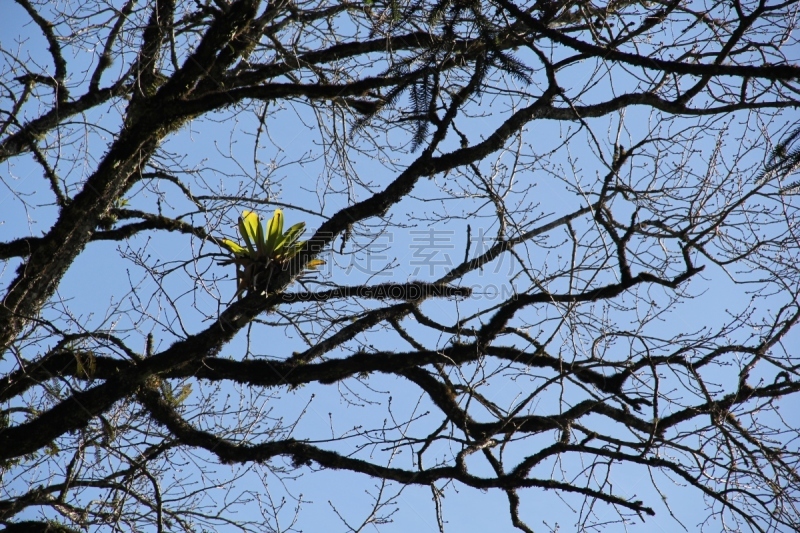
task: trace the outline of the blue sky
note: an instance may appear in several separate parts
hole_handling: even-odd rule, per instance
[[[302,102],[272,110],[259,136],[258,107],[230,110],[194,121],[164,142],[159,163],[170,169],[183,168],[194,195],[248,196],[281,203],[288,224],[305,221],[309,233],[339,209],[385,186],[414,156],[397,150],[350,152],[345,171],[362,179],[351,185],[329,169],[342,162],[332,147],[324,145],[320,128],[342,127],[333,118],[317,115]],[[118,242],[93,242],[68,271],[46,316],[66,325],[110,330],[125,337],[131,346],[144,346],[146,334],[154,333],[157,351],[206,326],[234,296],[233,268],[215,265],[221,251],[215,245],[182,235],[164,233]],[[470,225],[472,257],[490,242],[498,228],[493,206],[480,198],[448,199],[444,193],[465,185],[450,174],[420,182],[408,199],[391,209],[391,225],[357,229],[346,254],[338,254],[341,238],[322,254],[328,265],[305,279],[309,289],[320,283],[354,284],[434,280],[463,259]],[[521,141],[535,155],[518,173],[513,151],[488,158],[481,169],[511,191],[507,201],[525,206],[516,216],[531,228],[582,206],[604,169],[597,156],[610,157],[616,137],[629,146],[647,132],[654,114],[633,107],[623,116],[590,121],[597,144],[575,124],[538,121],[530,124]],[[398,420],[420,419],[389,431],[392,435],[433,430],[441,419],[423,414],[434,409],[412,384],[378,373],[368,379],[288,390],[254,390],[225,383],[221,388],[195,383],[189,406],[213,392],[219,405],[231,405],[228,422],[257,411],[274,419],[298,420],[297,434],[320,440],[343,436],[361,426],[380,428],[390,412]],[[244,471],[233,492],[252,491],[252,502],[237,509],[241,516],[258,517],[258,499],[294,496],[308,502],[296,527],[308,530],[346,531],[333,508],[349,521],[365,515],[378,481],[340,471],[308,473],[298,480],[282,480],[269,467],[205,465],[218,472],[220,486],[208,496],[223,502],[230,488],[223,483],[231,472]],[[684,288],[690,299],[648,323],[646,333],[665,337],[714,328],[750,304],[748,288],[730,281],[749,277],[750,273],[711,266]],[[666,500],[687,530],[694,531],[708,516],[701,496],[665,474],[616,464],[609,478],[618,494],[643,499],[657,510],[657,516],[610,526],[605,531],[677,531],[680,527],[662,504]],[[26,156],[0,167],[0,241],[46,232],[58,214],[40,169]],[[477,291],[472,299],[425,302],[421,311],[447,324],[471,315],[514,289],[527,290],[528,283],[511,256],[507,254],[464,280]],[[130,191],[128,207],[182,218],[223,237],[236,238],[235,221],[240,211],[259,205],[230,202],[227,209],[203,214],[163,180]],[[482,492],[455,483],[443,488],[443,516],[451,531],[496,531],[500,516],[504,531],[512,531],[505,496],[497,491]],[[118,109],[83,116],[88,126],[74,129],[69,150],[83,157],[65,156],[56,168],[72,183],[79,183],[103,153],[119,123]],[[572,531],[577,520],[591,511],[581,507],[582,499],[551,491],[533,489],[522,492],[522,518],[537,531]],[[223,351],[222,356],[283,358],[304,347],[298,328],[263,327],[242,333]],[[430,488],[389,485],[385,491],[398,493],[390,507],[398,509],[384,531],[437,531]],[[23,21],[21,8],[8,2],[0,41],[7,50],[20,39],[23,60],[46,64],[41,35]],[[620,329],[636,329],[637,320],[667,303],[672,293],[657,287],[643,287],[619,299],[632,307],[612,317]],[[570,258],[564,232],[524,245],[520,249],[541,277]],[[464,125],[466,134],[477,140],[506,117],[508,102],[487,93],[469,109],[475,116]],[[534,336],[555,334],[566,358],[591,350],[590,338],[568,338],[557,324],[561,318],[556,307],[530,310],[541,315],[540,331],[529,331]],[[534,372],[511,379],[494,378],[485,382],[495,401],[512,406],[542,379]],[[753,135],[748,115],[729,116],[730,129],[719,158],[736,155]],[[703,128],[722,126],[711,120],[698,124],[696,150],[683,164],[702,175],[713,151],[713,136],[701,137]],[[203,480],[196,466],[209,458],[202,450],[180,455],[184,470],[172,473],[184,485]],[[561,476],[560,468],[578,478],[590,472],[577,456],[562,464],[547,463],[533,473],[539,477]],[[373,449],[357,436],[329,446],[342,451],[358,441],[365,456],[387,457],[393,452],[377,444]],[[379,332],[369,339],[376,350],[411,350],[388,334]],[[768,147],[761,144],[741,158],[743,173],[756,168]],[[430,346],[442,347],[454,341],[449,335],[436,335],[410,324]],[[576,67],[567,78],[576,89],[590,76],[588,65]],[[592,511],[597,525],[618,518],[612,507],[600,506]],[[556,392],[543,395],[537,412],[548,412],[561,401]],[[5,289],[18,263],[11,260],[0,272],[0,287]],[[385,146],[401,144],[408,135],[389,130]],[[647,179],[657,164],[645,160],[634,170]],[[609,357],[622,357],[627,347],[622,341],[609,347]],[[719,368],[721,384],[737,372],[735,361],[729,368]],[[554,441],[552,433],[524,441],[526,446]],[[433,455],[445,460],[455,452],[443,444]],[[591,220],[575,223],[577,233],[593,231]],[[466,375],[493,370],[467,365],[460,371]],[[680,387],[678,376],[664,376],[664,385]],[[291,502],[281,512],[280,521],[292,520]],[[669,136],[680,128],[665,121],[662,134]],[[469,464],[478,471],[489,468],[476,456]],[[407,466],[408,449],[391,459]],[[24,480],[47,478],[44,472],[28,473]],[[143,266],[169,273],[162,278],[150,274]],[[258,209],[266,219],[276,204]],[[448,150],[458,145],[455,136],[444,144]],[[48,342],[31,345],[29,357]],[[603,424],[601,417],[589,417],[587,424]],[[574,134],[568,150],[558,147]],[[311,323],[303,331],[320,333]],[[525,453],[510,446],[509,455]],[[674,408],[664,404],[660,416]],[[775,132],[780,123],[764,125]],[[712,521],[705,529],[720,530]]]

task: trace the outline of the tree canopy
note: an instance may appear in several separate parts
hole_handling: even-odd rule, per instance
[[[795,28],[800,1],[338,0],[95,0],[73,1],[17,0],[0,44],[0,523],[9,531],[204,531],[410,530],[416,513],[441,531],[462,530],[458,520],[486,521],[494,530],[609,531],[652,521],[691,531],[792,531],[800,528],[800,417],[790,407],[800,393],[800,226],[798,218],[800,55]]]

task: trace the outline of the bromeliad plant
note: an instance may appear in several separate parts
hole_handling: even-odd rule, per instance
[[[284,223],[282,211],[277,209],[267,224],[266,232],[257,213],[245,210],[239,218],[238,229],[245,243],[244,247],[229,239],[222,239],[218,241],[233,254],[234,258],[219,264],[235,264],[237,269],[237,291],[236,295],[239,299],[246,290],[253,289],[259,281],[265,281],[261,276],[266,276],[267,285],[276,268],[282,268],[305,246],[305,241],[298,240],[305,228],[305,223],[301,222],[294,225],[284,232],[283,227]],[[305,267],[315,268],[325,263],[321,260],[313,259]]]

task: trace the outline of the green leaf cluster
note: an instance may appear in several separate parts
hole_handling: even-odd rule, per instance
[[[299,239],[305,228],[305,223],[301,222],[290,227],[284,232],[284,218],[281,210],[277,209],[264,228],[257,213],[250,211],[244,211],[238,221],[238,230],[244,242],[244,246],[229,239],[221,239],[219,243],[233,254],[233,259],[222,264],[235,264],[237,268],[237,298],[256,285],[257,276],[263,273],[270,275],[274,267],[282,267],[303,248],[306,242]],[[306,264],[306,268],[315,268],[325,263],[321,260],[315,259]]]

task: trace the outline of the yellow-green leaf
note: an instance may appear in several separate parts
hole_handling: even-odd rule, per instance
[[[279,256],[281,260],[287,260],[295,256],[305,245],[305,241],[299,241],[289,246],[283,247],[280,251],[280,256]]]
[[[263,226],[259,220],[257,225],[256,238],[255,242],[256,246],[259,256],[263,257],[268,255],[265,236]]]
[[[294,244],[303,232],[305,228],[305,222],[300,222],[290,227],[285,233],[281,239],[276,247],[276,251],[281,248],[288,247]]]
[[[306,266],[306,268],[310,269],[314,269],[327,263],[323,260],[319,259],[311,259]]]
[[[250,211],[244,211],[239,220],[239,230],[251,254],[255,254],[255,250],[254,246],[257,241],[258,227],[260,223],[259,217],[257,213]]]
[[[237,243],[229,239],[220,239],[220,244],[226,248],[231,252],[236,255],[246,255],[247,249],[241,246]]]
[[[276,209],[271,219],[268,224],[267,232],[266,247],[268,256],[274,254],[276,251],[277,246],[283,235],[283,215],[281,209]]]

